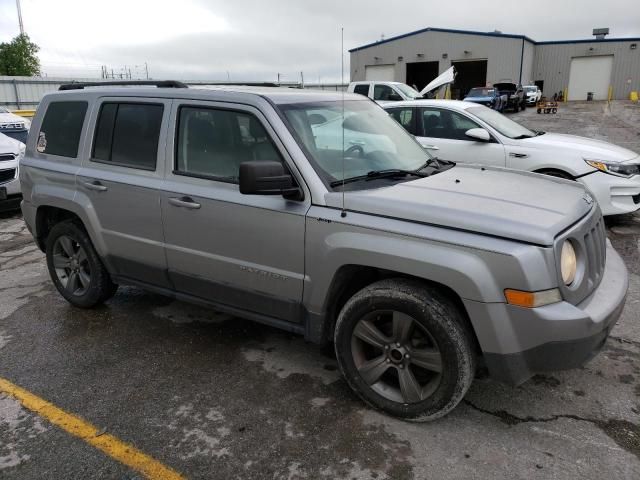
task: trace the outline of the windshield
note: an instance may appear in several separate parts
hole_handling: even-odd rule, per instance
[[[468,96],[471,97],[484,97],[491,96],[495,93],[493,88],[472,88],[469,92]]]
[[[536,136],[536,133],[515,122],[509,118],[498,112],[483,106],[478,106],[466,109],[467,112],[477,117],[488,124],[504,136],[514,139],[526,138]]]
[[[405,96],[411,99],[417,98],[421,98],[421,96],[419,92],[411,87],[405,84],[395,84],[394,87],[401,91]]]
[[[537,87],[535,86],[525,86],[524,89],[527,92],[535,92],[537,91]]]
[[[344,101],[344,122],[342,111],[342,102],[337,101],[283,105],[279,106],[292,127],[296,136],[312,158],[310,159],[315,169],[327,184],[337,180],[363,175],[376,170],[396,169],[411,170],[419,169],[432,157],[385,111],[372,101]],[[343,156],[344,158],[344,178],[343,175]]]

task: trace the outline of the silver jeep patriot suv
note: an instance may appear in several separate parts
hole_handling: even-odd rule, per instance
[[[272,88],[188,88],[176,81],[124,88],[116,85],[70,84],[43,98],[35,115],[20,171],[25,221],[46,258],[52,280],[62,296],[77,307],[90,308],[112,297],[119,284],[135,285],[182,300],[208,304],[217,309],[297,333],[314,342],[333,341],[339,366],[351,388],[367,403],[397,417],[425,421],[445,415],[459,403],[472,382],[477,365],[482,364],[494,378],[517,385],[537,372],[578,367],[600,350],[623,308],[628,282],[625,266],[607,239],[599,207],[579,183],[529,173],[453,163],[430,157],[404,129],[368,98],[359,95]]]

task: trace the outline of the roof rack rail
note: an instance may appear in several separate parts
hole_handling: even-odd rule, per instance
[[[75,82],[67,84],[62,84],[59,88],[59,90],[79,90],[88,87],[113,86],[155,86],[159,88],[188,88],[188,86],[181,82],[173,80],[163,80],[159,81],[147,80],[134,80],[130,81],[122,81],[100,82]]]

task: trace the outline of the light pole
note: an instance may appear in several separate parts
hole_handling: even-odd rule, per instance
[[[20,33],[22,35],[24,35],[24,29],[23,24],[21,11],[20,0],[16,0],[16,2],[18,17]]]

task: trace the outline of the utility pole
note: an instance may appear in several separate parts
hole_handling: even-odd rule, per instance
[[[301,87],[304,88],[304,75],[303,71],[300,72],[301,78]]]
[[[279,86],[280,84],[280,73],[277,73],[277,82]]]
[[[24,29],[23,24],[21,11],[20,0],[16,0],[16,4],[18,16],[19,26],[21,36],[22,35],[24,35]]]
[[[145,75],[147,80],[149,80],[148,67],[148,65],[146,61],[145,64]]]

